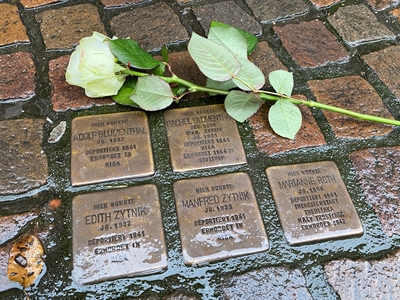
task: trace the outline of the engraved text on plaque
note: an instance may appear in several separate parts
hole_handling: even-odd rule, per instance
[[[154,164],[148,123],[146,114],[140,111],[119,113],[101,115],[78,117],[72,120],[71,147],[71,181],[73,186],[109,181],[115,179],[119,179],[149,176],[154,173]]]
[[[193,265],[220,260],[231,257],[264,251],[270,248],[249,175],[245,173],[236,173],[202,178],[177,181],[174,185],[174,191],[184,259],[186,264]]]
[[[245,164],[247,162],[246,157],[237,126],[236,121],[227,114],[223,105],[212,105],[168,110],[164,113],[164,121],[167,132],[171,158],[172,167],[175,172],[179,172],[225,166]]]
[[[356,211],[338,170],[334,162],[328,161],[309,163],[274,167],[271,167],[266,170],[268,179],[277,208],[280,221],[286,238],[289,244],[298,244],[329,239],[339,237],[346,237],[363,233],[363,229]]]
[[[75,281],[80,284],[84,284],[119,278],[158,272],[167,268],[167,255],[157,189],[154,185],[139,186],[93,193],[76,196],[73,200],[72,212],[73,254],[73,276]]]

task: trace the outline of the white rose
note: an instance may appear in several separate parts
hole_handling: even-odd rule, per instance
[[[115,74],[124,69],[124,68],[116,63],[117,60],[111,51],[107,42],[107,37],[95,31],[92,36],[82,39],[76,49],[71,55],[66,74],[66,80],[69,84],[79,86],[85,89],[85,92],[88,97],[102,97],[116,95],[123,84],[125,80],[126,75]]]

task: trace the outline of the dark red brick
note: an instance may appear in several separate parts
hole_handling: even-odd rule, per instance
[[[0,100],[21,99],[27,99],[35,95],[36,82],[35,81],[36,69],[33,61],[29,53],[18,52],[18,53],[0,56]]]
[[[379,218],[383,228],[387,235],[391,237],[394,234],[400,235],[400,191],[399,187],[400,169],[400,146],[394,147],[370,148],[357,151],[350,154],[350,158],[357,174],[357,179],[363,190],[367,200],[374,209]]]
[[[47,51],[48,49],[71,49],[73,46],[78,44],[81,39],[92,35],[93,31],[95,31],[105,34],[104,27],[101,22],[96,6],[89,4],[82,4],[73,6],[58,8],[60,9],[48,10],[36,15],[36,19],[40,24],[40,28]]]
[[[76,86],[69,85],[66,81],[65,77],[66,69],[68,65],[70,56],[62,56],[62,57],[49,61],[49,72],[50,82],[52,90],[51,97],[53,105],[53,109],[56,111],[64,111],[68,109],[75,109],[86,108],[90,107],[94,105],[109,105],[114,103],[109,97],[103,98],[90,98],[85,95],[84,89]]]
[[[122,38],[130,38],[137,41],[144,49],[148,50],[161,49],[162,45],[188,40],[189,36],[185,28],[180,22],[179,18],[167,4],[163,3],[159,3],[151,6],[140,8],[122,13],[112,18],[111,23],[112,30],[115,32],[115,36]]]
[[[379,96],[369,83],[359,76],[346,76],[332,79],[308,81],[308,83],[318,102],[354,111],[360,113],[373,115],[393,119],[393,118],[383,104]],[[324,110],[323,112],[331,126],[336,136],[340,138],[366,138],[379,135],[385,135],[393,130],[392,126],[381,124],[375,122],[359,120],[345,115]]]
[[[399,59],[400,55],[400,45],[395,45],[397,46],[392,46],[380,51],[371,53],[362,57],[372,69],[376,72],[379,77],[389,88],[396,96],[398,98],[400,98],[400,87],[398,78],[400,78],[400,63]]]
[[[257,113],[249,119],[256,142],[258,150],[267,154],[268,156],[292,150],[309,147],[317,146],[325,144],[324,136],[323,136],[312,115],[309,108],[303,107],[299,107],[302,113],[303,119],[302,125],[294,140],[287,139],[279,136],[272,131],[268,121],[268,113],[269,109],[267,105],[263,105]],[[295,95],[293,98],[305,100],[306,98],[301,95]]]
[[[344,48],[337,42],[335,37],[325,28],[321,21],[316,20],[309,22],[304,22],[297,24],[292,24],[281,27],[274,27],[274,30],[281,40],[283,45],[295,61],[302,67],[309,67],[313,68],[318,66],[322,66],[332,62],[344,61],[348,59],[348,55]]]

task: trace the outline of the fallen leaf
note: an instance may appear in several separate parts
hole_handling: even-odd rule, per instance
[[[11,249],[8,263],[8,267],[7,274],[9,279],[16,282],[20,283],[24,289],[29,287],[34,284],[36,278],[40,275],[42,271],[44,266],[44,262],[42,258],[44,253],[43,248],[38,238],[32,235],[29,235],[24,237],[20,240],[15,243]]]

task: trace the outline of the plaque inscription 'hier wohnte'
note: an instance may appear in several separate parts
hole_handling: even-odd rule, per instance
[[[72,209],[73,279],[80,284],[84,284],[124,277],[147,274],[161,271],[167,269],[167,252],[166,248],[158,194],[156,185],[145,185],[118,189],[86,194],[76,196],[73,200]]]
[[[174,191],[184,260],[186,264],[192,265],[221,260],[232,257],[264,251],[269,248],[269,244],[251,181],[247,173],[235,173],[201,178],[181,180],[174,183]]]
[[[335,163],[331,161],[322,161],[320,162],[271,167],[266,170],[268,179],[277,208],[280,222],[288,243],[293,245],[324,240],[334,238],[345,237],[362,234],[363,232],[362,226],[356,211]]]
[[[236,121],[227,114],[223,105],[210,105],[208,106],[202,106],[167,110],[164,114],[164,121],[167,132],[172,167],[175,172],[182,172],[194,170],[244,164],[247,162],[246,157],[237,126]]]
[[[154,173],[154,165],[148,121],[145,113],[140,111],[129,112],[99,115],[78,117],[72,120],[71,141],[71,182],[73,186],[102,182],[119,179],[131,178],[149,176]]]

